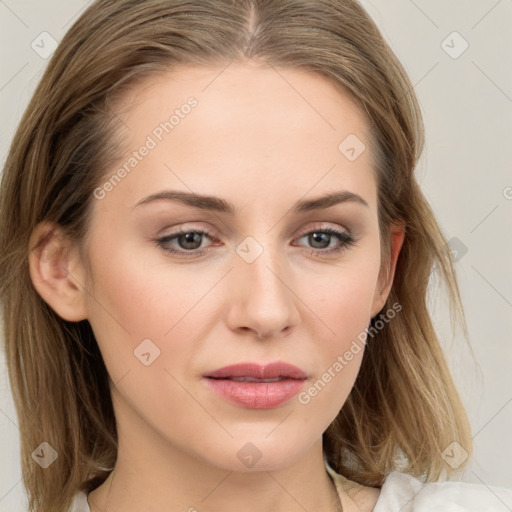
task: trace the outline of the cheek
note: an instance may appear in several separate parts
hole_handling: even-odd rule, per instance
[[[109,375],[114,385],[112,392],[119,428],[125,428],[128,424],[140,429],[140,417],[155,430],[168,433],[166,426],[173,424],[174,435],[186,439],[194,429],[190,424],[205,425],[204,412],[180,383],[185,383],[191,359],[197,346],[195,332],[198,322],[194,305],[208,290],[207,283],[190,285],[190,274],[177,267],[172,272],[166,264],[145,264],[143,257],[132,251],[129,258],[124,256],[126,250],[111,251],[108,261],[98,253],[93,269],[95,286],[94,299],[90,301],[90,321]]]
[[[171,271],[167,263],[146,262],[144,254],[131,247],[124,247],[120,244],[107,250],[95,252],[91,265],[95,285],[88,300],[89,321],[92,327],[100,348],[106,365],[113,380],[122,376],[128,371],[140,371],[143,366],[138,358],[139,352],[145,353],[150,352],[151,359],[156,356],[155,364],[163,365],[167,356],[169,341],[175,338],[182,338],[191,335],[190,330],[197,321],[190,325],[195,316],[186,314],[207,290],[207,283],[190,285],[190,274],[177,267]],[[173,345],[173,357],[179,359],[179,346]]]
[[[318,325],[310,337],[314,342],[310,349],[310,353],[317,360],[318,375],[310,388],[306,389],[299,402],[307,406],[312,405],[315,409],[323,411],[332,421],[349,395],[359,371],[365,348],[366,331],[369,326],[380,260],[371,256],[365,257],[360,252],[358,259],[339,268],[315,279],[314,292],[303,293],[307,303],[319,320]]]
[[[326,329],[326,334],[331,334],[336,341],[337,349],[342,348],[343,344],[369,325],[379,270],[380,259],[373,257],[371,250],[366,254],[358,253],[336,268],[328,268],[321,274],[314,275],[313,286],[308,286],[304,281],[302,296],[306,298],[307,303],[311,309],[330,329]]]

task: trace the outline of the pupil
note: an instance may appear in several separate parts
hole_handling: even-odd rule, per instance
[[[318,248],[323,248],[328,247],[329,243],[329,239],[330,235],[326,233],[312,233],[310,236],[310,242],[312,242],[313,247],[315,243],[320,242],[321,247],[315,247]],[[322,238],[323,240],[324,243],[322,243]]]
[[[182,248],[194,250],[201,246],[201,237],[202,235],[198,233],[192,232],[193,233],[188,233],[179,237],[180,244]],[[185,242],[182,244],[183,240]]]

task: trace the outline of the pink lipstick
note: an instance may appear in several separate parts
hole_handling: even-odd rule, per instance
[[[277,407],[290,399],[300,391],[308,377],[300,368],[284,362],[278,361],[263,365],[256,363],[242,363],[227,366],[208,373],[204,375],[206,384],[216,393],[235,404],[243,407],[257,409],[267,409]]]

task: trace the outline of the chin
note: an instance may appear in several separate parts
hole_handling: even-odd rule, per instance
[[[206,463],[227,471],[242,472],[275,471],[281,470],[291,466],[305,456],[314,443],[314,440],[308,444],[304,436],[291,436],[284,430],[278,434],[277,430],[269,435],[269,429],[255,433],[253,428],[253,435],[248,433],[242,436],[226,439],[222,442],[218,439],[210,438],[211,443],[201,448],[198,456]],[[318,438],[321,442],[321,433]]]

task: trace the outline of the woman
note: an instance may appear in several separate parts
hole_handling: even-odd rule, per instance
[[[434,264],[447,283],[454,310],[463,316],[454,272],[441,230],[412,173],[424,145],[420,110],[406,74],[370,18],[356,1],[311,0],[248,1],[95,1],[62,39],[15,135],[3,174],[0,217],[2,253],[0,276],[7,359],[21,430],[23,475],[31,511],[238,510],[308,511],[420,511],[458,506],[462,510],[508,510],[509,490],[454,482],[434,483],[465,468],[472,452],[470,428],[426,307],[427,286]]]

